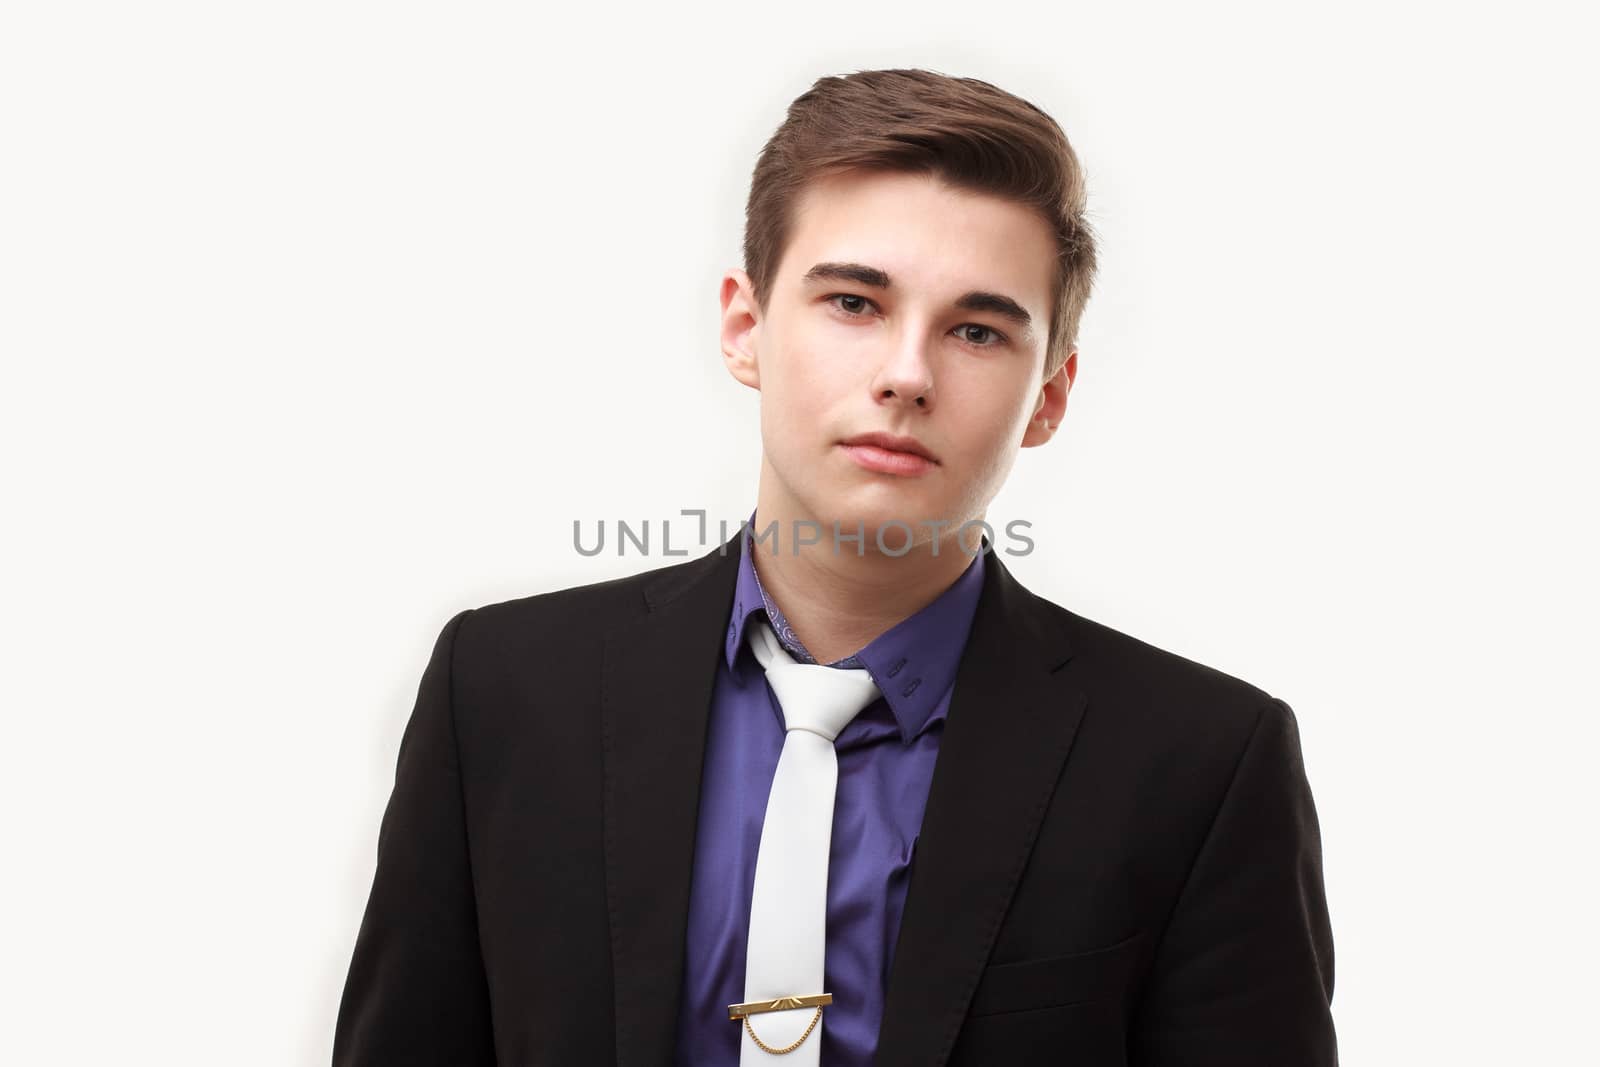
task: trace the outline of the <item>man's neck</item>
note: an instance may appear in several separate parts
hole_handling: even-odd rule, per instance
[[[893,556],[878,552],[872,532],[867,530],[859,556],[855,542],[843,542],[835,552],[831,526],[824,528],[818,543],[796,549],[793,536],[797,517],[775,515],[758,506],[753,532],[758,537],[776,521],[779,540],[752,543],[752,561],[764,590],[775,602],[804,647],[818,663],[827,664],[856,653],[875,638],[936,600],[971,564],[979,543],[975,529],[967,533],[972,545],[965,552],[955,540],[955,531],[942,530],[942,538],[918,543],[903,555]],[[884,542],[897,548],[904,532],[896,526],[885,533]],[[841,534],[853,534],[855,530],[843,528]],[[814,536],[814,528],[807,528],[807,537]]]

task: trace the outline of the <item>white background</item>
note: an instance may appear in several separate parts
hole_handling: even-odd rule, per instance
[[[433,638],[458,609],[675,562],[574,553],[571,520],[665,517],[696,506],[736,523],[755,503],[757,399],[720,368],[717,278],[739,262],[743,204],[755,155],[791,100],[821,74],[913,65],[992,80],[1054,114],[1087,165],[1103,263],[1063,434],[1023,456],[991,516],[1032,520],[1038,552],[1007,562],[1028,586],[1075,611],[1263,686],[1295,707],[1322,826],[1337,959],[1335,1014],[1346,1064],[1594,1063],[1596,638],[1596,161],[1591,37],[1570,5],[764,5],[654,8],[315,3],[14,4],[0,20],[0,424],[5,490],[0,803],[6,858],[0,925],[0,1059],[7,1063],[325,1064],[404,724]]]

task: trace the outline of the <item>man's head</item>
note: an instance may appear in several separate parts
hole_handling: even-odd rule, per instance
[[[1058,427],[1076,370],[1077,330],[1095,273],[1095,239],[1084,217],[1085,181],[1073,151],[1056,123],[1035,107],[987,83],[915,70],[888,70],[821,79],[796,101],[758,159],[747,208],[744,269],[724,276],[722,344],[730,374],[761,392],[764,457],[760,507],[765,519],[812,518],[853,530],[859,520],[871,532],[889,520],[961,522],[982,516],[1012,468],[1018,448],[1042,444]],[[915,439],[935,460],[918,466],[847,442],[871,432]],[[898,549],[904,532],[885,534],[885,544]]]

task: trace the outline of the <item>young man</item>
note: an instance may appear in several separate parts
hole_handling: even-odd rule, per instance
[[[1027,591],[977,527],[1019,452],[1052,439],[1077,370],[1076,333],[1096,268],[1081,169],[1058,125],[1034,107],[984,82],[899,69],[823,79],[795,102],[757,164],[748,205],[745,266],[722,279],[722,348],[730,374],[760,394],[763,462],[751,526],[705,556],[635,576],[465,611],[444,626],[406,732],[334,1039],[335,1064],[787,1065],[1210,1064],[1311,1067],[1335,1064],[1332,945],[1320,868],[1319,830],[1290,707],[1260,689],[1092,622]]]

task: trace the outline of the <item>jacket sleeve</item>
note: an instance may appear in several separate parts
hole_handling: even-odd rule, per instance
[[[1139,1067],[1335,1067],[1338,1058],[1331,1010],[1334,970],[1333,946],[1323,881],[1319,824],[1304,769],[1296,719],[1289,705],[1275,698],[1259,714],[1207,836],[1198,853],[1157,949],[1130,1035],[1129,1062]]]
[[[379,829],[376,872],[356,942],[336,1021],[332,1060],[335,1067],[399,1067],[403,1065],[492,1065],[495,1061],[487,985],[480,949],[465,822],[461,770],[454,726],[452,667],[454,647],[468,610],[446,623],[421,680],[416,702],[400,742],[395,783]]]

